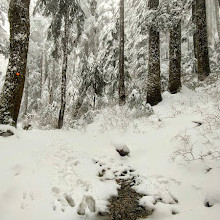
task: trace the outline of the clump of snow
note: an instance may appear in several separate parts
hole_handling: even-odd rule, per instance
[[[145,196],[140,199],[139,204],[149,210],[154,210],[155,208],[156,201],[154,197],[152,196]]]

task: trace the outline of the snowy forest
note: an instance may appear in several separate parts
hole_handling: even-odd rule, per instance
[[[0,0],[0,197],[0,220],[78,220],[82,219],[95,220],[136,220],[140,219],[159,220],[219,220],[220,212],[220,48],[220,0]]]

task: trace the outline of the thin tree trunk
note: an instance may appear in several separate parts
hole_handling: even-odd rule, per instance
[[[172,30],[170,32],[170,41],[169,48],[170,54],[169,73],[169,89],[170,93],[174,94],[179,92],[181,88],[181,21],[176,25],[174,25]]]
[[[48,87],[49,91],[49,104],[52,105],[53,101],[53,85],[52,80],[50,76],[48,76],[49,78],[49,89]]]
[[[44,50],[42,50],[41,59],[41,70],[40,74],[41,72],[40,77],[40,100],[42,98],[43,88],[43,73],[44,75],[43,70],[43,59],[44,55],[43,57]]]
[[[153,24],[150,28],[149,39],[149,58],[148,71],[147,92],[147,103],[148,103],[153,106],[153,105],[157,105],[160,101],[162,101],[161,91],[161,87],[160,66],[160,35],[157,29]],[[149,5],[151,10],[152,9],[157,9],[157,8],[159,4],[159,0],[150,0]]]
[[[198,59],[198,79],[201,81],[203,81],[210,73],[209,54],[208,49],[207,27],[206,22],[206,5],[205,0],[196,0],[196,29],[197,27],[196,34],[196,51]]]
[[[0,98],[0,124],[8,124],[16,126],[19,112],[23,93],[25,80],[26,69],[27,63],[27,59],[29,40],[30,29],[29,10],[30,0],[11,0],[10,2],[8,16],[9,14],[10,32],[10,53],[9,62],[5,82],[3,88]]]
[[[120,37],[119,54],[119,105],[121,106],[125,104],[126,102],[125,87],[124,80],[125,82],[124,65],[124,0],[120,0]]]
[[[66,76],[68,60],[68,26],[68,17],[66,17],[65,22],[65,31],[64,29],[65,36],[64,43],[64,47],[63,52],[64,50],[63,59],[62,74],[61,91],[61,106],[59,114],[58,125],[58,129],[61,129],[63,126],[64,117],[66,102],[66,80],[67,82]]]

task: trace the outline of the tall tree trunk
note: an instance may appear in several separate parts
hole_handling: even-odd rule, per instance
[[[44,69],[43,71],[44,67],[43,69],[44,63],[43,65],[44,61],[43,63],[44,58],[44,54],[43,56],[44,50],[42,50],[41,59],[41,63],[40,78],[40,100],[42,98],[43,88],[43,81]]]
[[[169,51],[170,55],[169,72],[169,88],[170,93],[174,94],[179,92],[181,88],[181,22],[180,20],[178,24],[173,26],[172,30],[170,32],[170,38]]]
[[[198,73],[198,68],[197,70],[198,65],[197,64],[198,60],[197,53],[196,44],[197,40],[196,35],[196,29],[195,32],[193,35],[193,41],[194,51],[194,55],[197,61],[196,62],[195,68],[194,68],[196,73]],[[196,26],[196,0],[194,0],[192,4],[192,20],[195,26]]]
[[[30,29],[29,10],[30,0],[11,0],[10,2],[8,16],[9,14],[10,32],[10,53],[9,62],[5,82],[3,88],[0,98],[0,124],[8,124],[16,126],[19,112],[23,93],[25,80],[26,69],[27,63],[27,59],[29,40]]]
[[[214,0],[215,2],[215,9],[216,21],[218,36],[220,42],[220,21],[219,14],[220,0]]]
[[[121,106],[125,104],[126,103],[125,86],[125,82],[124,84],[125,79],[124,68],[124,0],[120,0],[120,37],[119,54],[119,105]]]
[[[162,101],[161,91],[161,87],[160,66],[160,35],[157,29],[153,24],[150,28],[149,39],[149,57],[147,87],[147,103],[151,104],[153,107],[153,105],[157,105],[160,101]],[[159,4],[159,0],[150,0],[149,5],[151,10],[152,9],[157,9],[157,8]]]
[[[208,45],[213,46],[215,42],[216,23],[215,16],[215,0],[205,0],[206,8],[206,23],[207,33]]]
[[[210,65],[209,61],[208,44],[207,34],[206,15],[206,5],[205,0],[196,0],[196,29],[197,27],[196,34],[196,51],[198,59],[198,77],[200,81],[203,81],[210,73]]]
[[[68,30],[68,15],[65,19],[64,32],[65,37],[64,41],[64,45],[63,52],[64,52],[63,57],[62,76],[61,89],[61,106],[59,114],[58,125],[58,129],[61,129],[63,126],[64,115],[65,111],[66,101],[66,85],[67,81],[66,76],[68,60]]]

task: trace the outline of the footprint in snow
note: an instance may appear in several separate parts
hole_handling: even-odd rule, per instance
[[[84,196],[81,201],[77,209],[78,216],[79,215],[85,215],[87,207],[90,211],[90,212],[94,213],[96,210],[96,204],[94,198],[91,196]]]
[[[23,192],[22,197],[21,209],[25,209],[28,208],[29,204],[34,201],[34,196],[33,192],[25,192],[27,191]]]
[[[70,195],[66,193],[62,194],[60,189],[56,187],[53,187],[52,189],[52,193],[54,197],[54,202],[53,200],[52,207],[54,211],[55,211],[59,209],[63,212],[65,212],[65,208],[70,207],[72,208],[75,207],[75,202],[71,195]]]

